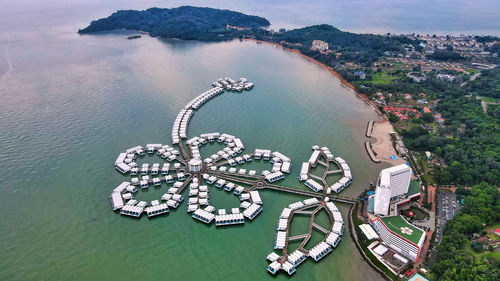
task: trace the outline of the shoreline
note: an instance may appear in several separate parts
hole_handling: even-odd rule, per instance
[[[380,120],[376,121],[373,121],[372,127],[370,131],[370,136],[366,136],[371,140],[375,140],[375,142],[369,141],[371,150],[376,154],[372,157],[365,141],[365,146],[367,153],[371,160],[377,164],[383,163],[387,163],[393,166],[396,165],[405,163],[404,159],[397,157],[397,159],[391,159],[390,157],[394,155],[398,156],[398,155],[392,144],[390,133],[394,130],[392,125],[385,115],[364,95],[357,92],[354,86],[347,81],[338,73],[330,67],[323,63],[306,55],[295,49],[289,48],[277,43],[249,38],[242,38],[242,40],[271,45],[294,53],[301,56],[314,63],[326,70],[331,74],[338,78],[343,85],[353,91],[356,96],[364,101],[368,105],[374,109],[375,113],[379,116]]]
[[[314,63],[322,68],[326,70],[331,74],[338,78],[342,84],[344,86],[348,88],[353,91],[356,96],[361,99],[370,106],[372,107],[377,114],[382,119],[375,123],[384,122],[388,120],[373,103],[369,100],[367,96],[356,91],[355,87],[346,80],[338,73],[330,67],[323,63],[317,60],[302,53],[298,50],[286,47],[280,44],[272,42],[266,41],[250,38],[241,38],[245,41],[250,41],[258,43],[262,43],[282,48],[283,49],[294,53],[301,56]]]

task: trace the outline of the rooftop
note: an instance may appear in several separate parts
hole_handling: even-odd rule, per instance
[[[417,274],[415,275],[407,281],[427,281],[429,280],[419,274]]]
[[[417,245],[418,245],[421,238],[424,233],[423,231],[419,229],[408,223],[405,219],[400,216],[394,216],[390,217],[380,218],[389,229],[393,232]]]
[[[411,180],[410,183],[407,194],[408,196],[412,196],[416,194],[419,194],[420,192],[419,182],[416,180]]]

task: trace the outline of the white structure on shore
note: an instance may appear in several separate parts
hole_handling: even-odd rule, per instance
[[[329,49],[328,43],[321,40],[313,40],[312,43],[311,50],[325,51]]]
[[[392,198],[404,195],[408,192],[412,172],[410,167],[406,164],[403,164],[388,168],[381,171],[378,180],[374,198],[374,211],[375,215],[388,215],[389,211],[389,206]]]

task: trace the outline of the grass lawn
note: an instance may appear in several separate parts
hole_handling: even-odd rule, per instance
[[[403,215],[404,213],[407,217],[410,211],[413,212],[412,220],[413,219],[420,220],[424,219],[429,216],[429,214],[423,210],[414,206],[411,206],[410,208],[403,211]]]
[[[498,224],[496,224],[492,226],[487,229],[487,236],[493,240],[500,240],[500,237],[496,236],[494,233],[495,230],[499,228],[500,228],[500,223]]]
[[[473,75],[479,72],[478,70],[472,69],[468,69],[467,68],[463,69],[466,71],[471,75]]]
[[[390,230],[406,239],[416,244],[418,244],[422,236],[423,235],[424,235],[423,231],[417,228],[410,224],[404,219],[400,216],[395,216],[391,217],[386,217],[381,219],[384,223]],[[406,233],[408,232],[403,233],[402,230],[403,227],[406,227],[412,230],[411,234]]]
[[[371,74],[372,80],[370,81],[372,84],[379,85],[387,85],[393,81],[394,80],[399,78],[401,77],[397,75],[393,76],[388,74],[387,72],[383,71],[384,72],[377,73],[373,73]]]
[[[479,253],[474,251],[471,246],[471,241],[467,240],[465,246],[465,250],[469,252],[477,258],[484,258],[489,260],[493,259],[499,261],[500,261],[500,251],[490,252],[481,252]]]
[[[479,98],[485,102],[490,103],[495,103],[497,102],[497,98],[489,97],[482,97],[482,96]]]

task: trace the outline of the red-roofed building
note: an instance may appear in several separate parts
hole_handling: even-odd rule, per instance
[[[387,112],[391,112],[395,110],[395,108],[390,105],[388,105],[384,107],[383,106],[383,110]]]
[[[428,107],[424,107],[423,110],[424,113],[431,113],[431,111]]]
[[[411,99],[411,95],[409,94],[405,94],[404,97],[404,99],[408,99],[407,100]]]
[[[408,117],[404,115],[400,117],[400,120],[406,121],[407,119],[408,121]]]
[[[500,228],[498,228],[495,230],[495,234],[498,236],[500,236]]]

